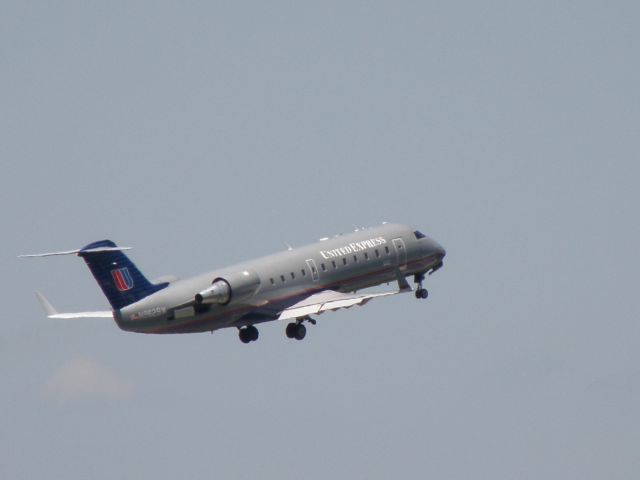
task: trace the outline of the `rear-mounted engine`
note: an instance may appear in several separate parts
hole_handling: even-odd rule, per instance
[[[214,279],[211,286],[195,295],[195,301],[197,305],[206,304],[215,304],[226,305],[232,302],[240,302],[254,296],[260,285],[260,280],[258,276],[255,272],[247,271],[242,271]]]

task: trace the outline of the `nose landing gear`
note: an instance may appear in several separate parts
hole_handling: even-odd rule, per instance
[[[418,273],[414,275],[414,280],[418,287],[415,291],[415,297],[418,299],[424,299],[428,298],[428,290],[424,288],[423,289],[422,282],[423,282],[425,278],[424,273]]]

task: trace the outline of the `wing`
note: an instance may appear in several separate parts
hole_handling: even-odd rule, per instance
[[[48,318],[63,319],[95,318],[113,318],[113,312],[109,311],[94,311],[88,312],[66,313],[58,313],[48,300],[40,292],[36,292],[37,298],[47,314]]]
[[[363,305],[375,298],[389,296],[412,290],[402,290],[390,292],[361,294],[347,294],[338,292],[331,290],[324,290],[324,291],[311,295],[303,300],[283,310],[278,317],[279,320],[283,320],[302,317],[313,314],[318,314],[327,311],[331,311],[343,308],[349,308],[356,305]]]

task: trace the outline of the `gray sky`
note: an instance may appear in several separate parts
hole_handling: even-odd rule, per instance
[[[0,153],[4,167],[0,182],[4,229],[0,287],[5,312],[0,343],[0,477],[13,479],[254,478],[630,479],[640,470],[640,331],[637,306],[640,104],[638,2],[388,2],[322,2],[314,7],[297,2],[194,2],[186,6],[163,2],[39,3],[3,1],[0,20]],[[185,336],[149,336],[123,333],[110,321],[55,322],[45,318],[32,293],[39,288],[62,310],[102,309],[108,303],[79,259],[16,260],[15,254],[75,248],[104,237],[136,248],[130,256],[150,278],[166,274],[186,276],[304,243],[382,221],[408,222],[435,237],[448,251],[445,267],[427,281],[432,296],[424,303],[402,296],[323,316],[302,343],[285,339],[283,324],[263,325],[259,342],[243,346],[233,330]]]

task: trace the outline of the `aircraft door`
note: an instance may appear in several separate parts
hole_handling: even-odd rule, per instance
[[[312,259],[307,259],[306,262],[307,265],[311,274],[312,279],[314,282],[319,280],[319,273],[314,260]]]
[[[407,257],[406,247],[402,238],[396,238],[392,240],[392,241],[396,254],[397,264],[400,270],[406,269]]]

